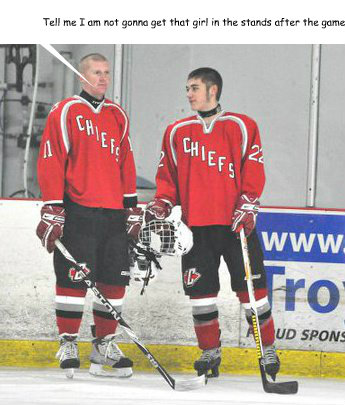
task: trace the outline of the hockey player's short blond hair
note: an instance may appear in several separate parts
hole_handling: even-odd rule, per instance
[[[79,72],[83,73],[86,69],[89,62],[90,61],[92,60],[93,61],[108,62],[108,59],[103,55],[99,53],[90,53],[81,58],[79,64]]]

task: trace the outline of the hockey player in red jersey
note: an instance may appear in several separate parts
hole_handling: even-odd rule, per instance
[[[157,190],[154,200],[147,205],[145,215],[146,222],[156,219],[164,219],[169,215],[173,206],[181,204],[183,221],[192,229],[194,242],[192,250],[182,258],[182,276],[185,293],[190,297],[195,331],[199,347],[203,351],[199,360],[195,361],[194,366],[199,375],[210,373],[214,376],[218,376],[218,368],[221,361],[221,346],[217,304],[217,295],[220,288],[218,271],[222,255],[231,274],[231,287],[245,308],[247,322],[252,323],[240,241],[237,234],[243,226],[248,239],[249,250],[254,278],[255,296],[257,301],[264,352],[265,371],[274,379],[279,369],[280,363],[274,347],[275,334],[270,305],[268,299],[262,249],[254,228],[259,205],[259,198],[263,190],[265,179],[261,141],[257,125],[254,120],[245,115],[225,111],[221,108],[219,101],[222,89],[222,78],[218,72],[210,68],[199,68],[189,74],[186,87],[188,100],[195,115],[178,121],[168,126],[164,135],[160,160],[156,177]]]
[[[87,81],[81,80],[82,91],[79,95],[68,98],[54,105],[48,117],[42,138],[38,161],[38,178],[44,204],[41,211],[41,220],[37,228],[37,234],[49,253],[54,252],[54,266],[56,277],[56,317],[60,340],[60,349],[57,354],[61,367],[73,376],[73,369],[80,366],[77,344],[77,339],[83,313],[83,308],[87,291],[83,284],[72,282],[68,275],[75,270],[55,247],[56,239],[61,238],[66,247],[78,261],[87,263],[91,271],[91,276],[100,291],[120,313],[129,277],[128,246],[126,228],[126,208],[135,207],[137,203],[135,166],[129,136],[129,124],[127,115],[120,106],[105,98],[105,94],[110,83],[109,63],[103,55],[95,53],[81,59],[79,69]],[[102,365],[113,366],[115,375],[129,377],[132,373],[132,361],[123,355],[114,340],[117,323],[100,301],[93,301],[94,335],[90,372],[100,376],[103,372]]]

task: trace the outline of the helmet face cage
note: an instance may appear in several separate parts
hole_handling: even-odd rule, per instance
[[[153,220],[140,230],[139,235],[139,240],[142,245],[153,253],[163,255],[175,255],[175,240],[176,242],[175,229],[173,223],[167,221],[161,220]]]

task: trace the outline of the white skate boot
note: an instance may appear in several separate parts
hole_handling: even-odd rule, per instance
[[[108,335],[101,338],[97,338],[92,341],[93,348],[90,357],[91,367],[90,365],[89,373],[95,376],[111,377],[124,378],[131,377],[133,373],[132,368],[134,362],[125,356],[115,342],[115,335]],[[110,372],[106,371],[102,366],[109,366],[113,368]]]
[[[61,334],[60,337],[60,348],[57,352],[56,357],[60,362],[60,368],[64,369],[66,373],[67,378],[73,378],[75,369],[80,367],[80,362],[78,348],[76,340],[78,335]]]

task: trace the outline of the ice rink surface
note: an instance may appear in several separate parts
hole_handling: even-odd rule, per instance
[[[0,368],[0,404],[9,405],[93,405],[97,404],[106,405],[185,405],[201,405],[205,404],[216,405],[230,404],[235,405],[267,404],[280,405],[345,405],[345,380],[333,380],[298,378],[299,384],[299,392],[294,395],[287,395],[267,394],[263,392],[260,378],[255,376],[244,376],[222,375],[217,379],[211,379],[206,386],[198,390],[180,392],[172,390],[162,377],[157,373],[144,374],[138,372],[128,379],[102,378],[90,376],[86,370],[77,371],[73,380],[68,380],[60,369],[34,369]],[[176,380],[180,378],[192,378],[192,375],[175,375]],[[292,380],[284,376],[279,381]]]

